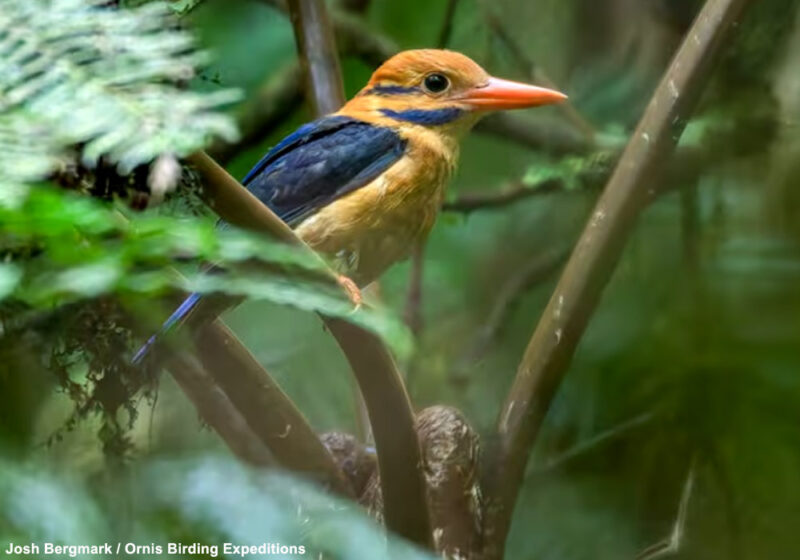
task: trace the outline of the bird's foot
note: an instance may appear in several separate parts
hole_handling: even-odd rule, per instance
[[[344,290],[348,297],[355,307],[356,311],[362,306],[363,298],[360,289],[352,279],[344,275],[337,275],[337,281]]]

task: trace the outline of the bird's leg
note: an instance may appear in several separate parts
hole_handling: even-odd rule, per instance
[[[360,289],[352,279],[345,275],[337,274],[336,278],[337,281],[344,290],[350,300],[355,306],[356,310],[360,308],[363,302],[363,298]]]

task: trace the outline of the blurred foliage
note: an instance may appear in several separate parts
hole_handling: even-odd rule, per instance
[[[407,545],[387,538],[381,529],[354,505],[331,497],[302,481],[284,474],[254,472],[229,459],[198,456],[181,460],[165,460],[145,463],[113,484],[104,479],[90,484],[73,475],[66,476],[51,469],[25,467],[3,460],[0,464],[0,544],[5,552],[10,543],[48,542],[63,545],[111,543],[114,550],[117,543],[144,546],[160,545],[167,558],[167,543],[217,547],[217,554],[195,553],[177,555],[181,557],[222,557],[222,543],[257,546],[263,543],[306,547],[304,556],[340,559],[389,557],[399,560],[424,560],[432,557]],[[144,550],[123,555],[132,558],[150,558],[162,555]],[[123,508],[127,515],[118,515]]]
[[[117,164],[121,173],[128,173],[138,165],[149,162],[165,152],[185,156],[201,147],[212,134],[231,140],[236,138],[236,128],[229,118],[210,110],[240,97],[234,89],[202,95],[177,86],[193,77],[197,66],[209,62],[208,53],[195,49],[191,35],[172,26],[164,4],[153,4],[119,12],[96,0],[57,0],[53,2],[8,0],[0,16],[0,92],[0,187],[4,191],[19,183],[38,178],[55,169],[60,148],[81,144],[82,163],[94,167],[103,156]]]
[[[509,542],[509,559],[631,558],[671,534],[689,471],[694,473],[679,559],[729,560],[794,558],[800,499],[800,383],[797,347],[800,336],[800,200],[797,187],[800,174],[800,21],[795,0],[758,0],[737,25],[736,39],[711,75],[704,101],[681,141],[681,162],[644,189],[663,182],[668,191],[646,210],[579,348],[534,451]],[[326,544],[352,538],[333,554],[363,558],[375,536],[354,521],[344,530],[323,513],[307,535],[284,506],[305,500],[305,486],[268,475],[269,483],[235,465],[197,459],[197,451],[226,453],[212,434],[197,429],[196,413],[172,381],[139,378],[124,369],[133,338],[126,309],[160,317],[169,309],[151,301],[172,289],[228,289],[254,298],[225,317],[318,429],[355,431],[355,408],[347,363],[315,316],[280,304],[290,300],[308,309],[335,303],[307,276],[315,267],[302,257],[244,233],[214,230],[209,217],[194,217],[185,183],[160,211],[135,214],[107,202],[148,180],[150,162],[165,150],[158,140],[114,146],[96,143],[105,131],[49,127],[53,113],[36,114],[25,103],[0,112],[0,173],[8,184],[40,180],[58,172],[50,182],[92,195],[100,201],[42,186],[29,199],[2,188],[0,197],[16,203],[1,212],[3,327],[17,325],[14,337],[0,337],[0,434],[8,454],[30,455],[128,490],[122,503],[53,472],[25,476],[10,461],[1,469],[15,485],[33,484],[74,497],[74,535],[131,535],[131,539],[197,538],[208,529],[258,540],[265,534]],[[554,157],[487,135],[473,134],[463,143],[461,167],[449,195],[499,192],[511,183],[556,179],[567,187],[495,210],[441,217],[426,248],[422,300],[423,328],[407,365],[409,389],[416,408],[440,402],[457,406],[481,430],[486,443],[524,347],[553,287],[552,274],[512,296],[506,320],[479,361],[466,359],[504,287],[534,258],[572,245],[597,195],[584,179],[608,172],[614,159],[604,153]],[[604,139],[624,137],[636,122],[658,78],[702,2],[661,0],[461,0],[457,6],[449,47],[468,53],[496,75],[523,80],[531,78],[486,21],[489,8],[537,69],[553,80]],[[295,56],[290,23],[267,2],[172,2],[182,16],[179,25],[158,27],[165,34],[194,30],[216,59],[196,78],[181,74],[168,94],[217,101],[239,88],[247,100]],[[371,0],[357,17],[404,48],[433,46],[439,37],[448,0]],[[52,519],[52,509],[25,499],[33,513],[6,499],[0,534],[18,539],[38,538],[34,522]],[[303,107],[264,132],[261,143],[241,151],[228,168],[241,177],[266,149],[310,117]],[[379,295],[397,315],[404,308],[409,266],[402,263],[383,276]],[[372,68],[355,55],[342,60],[349,94],[361,88]],[[516,115],[538,126],[563,121],[557,109],[544,109]],[[243,262],[253,258],[266,261],[293,279],[290,287]],[[199,261],[222,262],[228,272],[202,280],[191,272]],[[182,457],[175,463],[106,462],[118,456]],[[164,9],[144,5],[124,17],[146,17],[163,18]],[[95,104],[50,107],[49,111],[94,111]],[[104,154],[95,167],[80,164],[81,155]],[[188,281],[163,273],[166,263],[179,267]],[[194,129],[176,146],[199,147]],[[92,14],[118,18],[121,13],[94,7]],[[185,112],[181,118],[202,127],[206,121]],[[133,92],[151,82],[145,75],[130,85]],[[13,2],[14,8],[36,10],[37,3]],[[50,440],[51,446],[31,453],[29,447]],[[155,146],[141,155],[124,147]],[[335,10],[360,2],[329,2]],[[310,284],[294,283],[299,269]]]

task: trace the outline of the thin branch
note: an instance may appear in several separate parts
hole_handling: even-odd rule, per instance
[[[562,453],[545,461],[542,465],[537,465],[531,472],[531,474],[539,474],[548,473],[563,466],[577,457],[584,455],[608,443],[616,440],[629,432],[634,428],[638,428],[652,421],[655,416],[653,412],[641,414],[631,419],[625,421],[613,427],[603,431],[592,437],[575,445]]]
[[[521,297],[532,288],[540,284],[552,275],[563,263],[569,255],[569,251],[565,248],[547,251],[543,254],[539,254],[521,267],[516,274],[506,281],[498,291],[497,296],[485,322],[470,346],[469,352],[462,362],[466,365],[480,361],[488,352],[499,335],[502,328],[506,324],[509,315]]]
[[[356,377],[367,407],[377,452],[386,527],[412,541],[430,547],[432,535],[426,498],[425,484],[421,467],[421,456],[418,438],[415,430],[411,405],[400,374],[389,352],[376,336],[340,319],[326,317],[324,322],[343,350]],[[410,414],[412,421],[407,422]]]
[[[556,88],[556,84],[547,76],[543,69],[530,58],[522,47],[514,39],[492,7],[484,4],[484,13],[491,29],[495,35],[508,50],[517,66],[526,77],[544,86],[551,88]],[[581,131],[588,141],[592,143],[596,132],[594,128],[589,122],[575,107],[571,102],[560,103],[557,109],[574,125],[576,129]]]
[[[693,459],[689,468],[686,479],[684,483],[675,520],[669,537],[649,547],[636,556],[636,560],[650,560],[678,554],[681,550],[684,538],[686,523],[691,496],[693,491],[695,474],[695,460]]]
[[[648,183],[655,181],[660,164],[670,156],[709,76],[708,71],[736,18],[748,2],[744,0],[708,0],[686,37],[657,90],[581,236],[527,348],[498,422],[499,451],[496,463],[487,476],[490,492],[487,514],[487,559],[501,558],[515,503],[524,475],[526,462],[543,420],[583,332],[617,263],[637,217],[647,199]]]
[[[486,193],[479,191],[463,193],[442,205],[442,210],[451,212],[468,213],[478,210],[496,209],[503,208],[520,200],[560,191],[563,189],[563,181],[557,178],[546,180],[534,185],[526,185],[519,181],[512,183],[507,187],[498,191]]]
[[[453,23],[459,0],[448,0],[443,20],[442,26],[440,30],[437,42],[437,48],[443,49],[447,47],[451,39],[453,27]]]

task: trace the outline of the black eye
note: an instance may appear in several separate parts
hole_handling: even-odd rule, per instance
[[[424,82],[424,88],[431,93],[440,93],[444,91],[449,87],[450,83],[447,77],[439,73],[432,73],[425,77]]]

